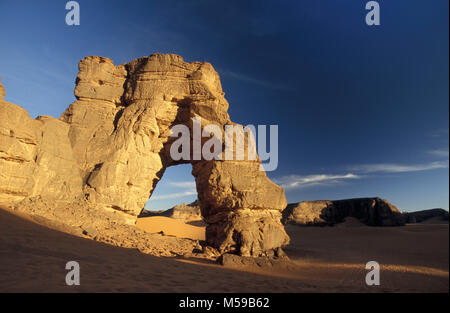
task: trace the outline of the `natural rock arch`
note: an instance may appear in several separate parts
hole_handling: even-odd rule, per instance
[[[219,76],[210,64],[197,62],[187,63],[179,56],[156,54],[139,59],[116,67],[110,59],[95,56],[87,57],[80,62],[75,91],[76,100],[62,115],[59,121],[49,117],[40,117],[33,121],[24,110],[0,99],[0,120],[8,120],[2,128],[0,150],[9,155],[0,160],[0,170],[4,169],[9,182],[0,189],[0,202],[15,201],[38,195],[58,199],[69,200],[83,196],[100,208],[121,212],[125,222],[134,223],[167,167],[187,162],[192,164],[201,212],[207,223],[207,242],[222,253],[231,252],[252,256],[269,255],[290,241],[280,221],[281,212],[286,206],[284,190],[269,180],[264,172],[259,170],[260,160],[228,161],[174,161],[170,156],[170,147],[175,139],[170,137],[172,125],[183,124],[192,129],[193,117],[202,117],[202,125],[215,124],[222,128],[232,123],[227,112],[228,104],[223,93]],[[22,178],[13,177],[16,170],[22,171]],[[19,134],[13,137],[9,136],[12,129]],[[14,157],[21,162],[12,165]]]

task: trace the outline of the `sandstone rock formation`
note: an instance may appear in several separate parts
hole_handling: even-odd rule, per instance
[[[432,209],[424,210],[413,212],[407,212],[403,213],[404,217],[405,217],[406,223],[420,223],[429,221],[433,219],[436,223],[440,221],[444,223],[448,223],[449,219],[449,212],[443,209],[437,208],[436,209]]]
[[[0,102],[3,102],[4,101],[5,91],[3,86],[1,82],[1,76],[0,78]]]
[[[187,223],[203,221],[203,219],[200,208],[197,200],[189,204],[181,203],[180,205],[176,205],[170,209],[163,211],[148,211],[144,210],[140,215],[140,218],[152,216],[160,216],[169,217],[180,221],[184,223]]]
[[[289,223],[301,225],[332,225],[343,222],[348,217],[352,217],[369,226],[399,226],[404,225],[405,219],[396,207],[391,204],[387,201],[379,198],[362,198],[358,199],[351,199],[332,201],[306,201],[298,203],[289,204],[283,214],[283,223]]]
[[[172,210],[171,217],[178,220],[185,222],[183,223],[188,223],[193,222],[202,221],[203,219],[198,201],[193,202],[187,205],[184,203],[175,206],[170,210]]]
[[[279,255],[276,253],[274,258],[256,257],[250,257],[240,256],[233,254],[224,254],[218,257],[216,261],[220,264],[226,267],[233,268],[241,268],[245,267],[248,268],[255,267],[259,269],[269,269],[273,270],[274,268],[279,269],[293,269],[296,267],[295,263],[290,260],[284,253],[280,248],[281,255]]]
[[[202,125],[214,124],[224,129],[225,125],[233,125],[227,113],[228,107],[221,85],[219,76],[210,64],[197,62],[187,63],[178,55],[153,54],[116,67],[110,59],[94,56],[87,57],[80,62],[75,91],[76,99],[58,120],[50,117],[30,118],[27,112],[18,106],[3,101],[0,96],[0,194],[0,204],[8,205],[38,196],[51,201],[72,201],[87,200],[94,208],[119,215],[124,223],[133,224],[167,167],[183,163],[191,163],[197,187],[199,207],[207,225],[207,242],[222,253],[233,252],[248,256],[271,255],[280,247],[288,243],[289,239],[280,220],[282,211],[286,205],[284,190],[269,180],[264,172],[259,170],[260,160],[224,161],[208,160],[184,161],[174,161],[169,154],[171,145],[176,138],[170,137],[172,126],[179,124],[188,125],[192,139],[193,118],[202,117]]]
[[[0,204],[9,205],[19,202],[25,198],[40,195],[54,200],[67,199],[75,199],[82,194],[82,180],[79,174],[77,163],[72,152],[71,145],[68,135],[69,131],[69,125],[54,118],[41,116],[36,119],[32,119],[25,110],[18,106],[1,100],[0,107]]]

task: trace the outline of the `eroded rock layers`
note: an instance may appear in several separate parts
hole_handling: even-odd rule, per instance
[[[369,226],[400,226],[405,224],[405,219],[398,209],[393,205],[387,201],[377,197],[375,198],[364,198],[350,199],[330,201],[326,200],[308,201],[297,203],[289,204],[283,214],[283,222],[301,225],[332,225],[343,222],[348,217],[352,217]]]
[[[214,124],[223,129],[227,125],[233,125],[227,112],[229,106],[224,96],[218,74],[209,63],[186,63],[180,56],[155,54],[116,67],[109,58],[90,56],[80,61],[75,91],[76,100],[62,115],[59,120],[49,117],[30,118],[27,112],[18,106],[4,101],[4,89],[0,86],[0,204],[9,205],[37,196],[56,201],[72,201],[87,200],[99,210],[105,210],[121,216],[124,223],[134,223],[167,167],[183,163],[191,163],[197,187],[199,206],[207,225],[207,242],[222,253],[234,252],[247,256],[269,255],[290,241],[280,221],[282,210],[287,206],[283,189],[269,180],[264,172],[259,170],[260,160],[224,161],[211,160],[175,161],[170,157],[170,147],[176,138],[170,137],[172,126],[180,124],[188,126],[192,134],[194,118],[200,117],[202,125]]]

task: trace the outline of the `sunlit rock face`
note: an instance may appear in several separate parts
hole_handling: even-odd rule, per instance
[[[39,195],[57,200],[68,199],[74,199],[82,195],[83,182],[79,174],[78,165],[74,158],[70,141],[68,135],[70,126],[66,123],[51,117],[41,116],[36,119],[31,118],[26,110],[14,104],[3,101],[4,89],[0,82],[0,204],[7,206],[18,202],[28,197]]]
[[[213,124],[223,129],[228,125],[233,125],[227,112],[229,105],[222,90],[219,76],[210,63],[187,63],[178,55],[153,54],[116,67],[109,58],[90,56],[80,61],[75,91],[76,100],[62,115],[59,120],[49,117],[30,118],[27,112],[16,105],[4,102],[4,90],[0,87],[0,161],[0,203],[9,205],[27,198],[39,196],[51,199],[69,201],[86,199],[98,209],[113,211],[123,216],[124,223],[132,223],[141,212],[167,167],[183,163],[191,163],[197,187],[199,207],[207,225],[207,242],[223,253],[233,252],[248,256],[271,255],[279,248],[289,243],[289,239],[280,220],[282,211],[286,206],[284,190],[269,180],[264,172],[260,170],[260,160],[207,161],[202,159],[194,161],[173,161],[169,150],[176,138],[170,137],[172,126],[181,124],[186,125],[192,134],[194,118],[201,118],[201,126]]]
[[[5,90],[2,84],[1,83],[1,76],[0,79],[0,102],[3,102],[4,101],[5,91]]]

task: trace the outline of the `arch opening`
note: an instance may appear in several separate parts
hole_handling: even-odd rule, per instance
[[[167,168],[161,179],[157,184],[150,197],[144,207],[144,211],[164,211],[173,208],[173,207],[182,203],[189,204],[197,200],[197,193],[195,184],[195,180],[191,173],[193,168],[190,164],[179,164],[181,165],[172,166]]]
[[[153,190],[151,195],[138,218],[136,224],[137,227],[147,232],[156,233],[161,233],[165,235],[204,241],[206,236],[206,225],[201,214],[197,201],[197,193],[195,181],[192,175],[192,166],[189,164],[179,164],[167,168]]]

